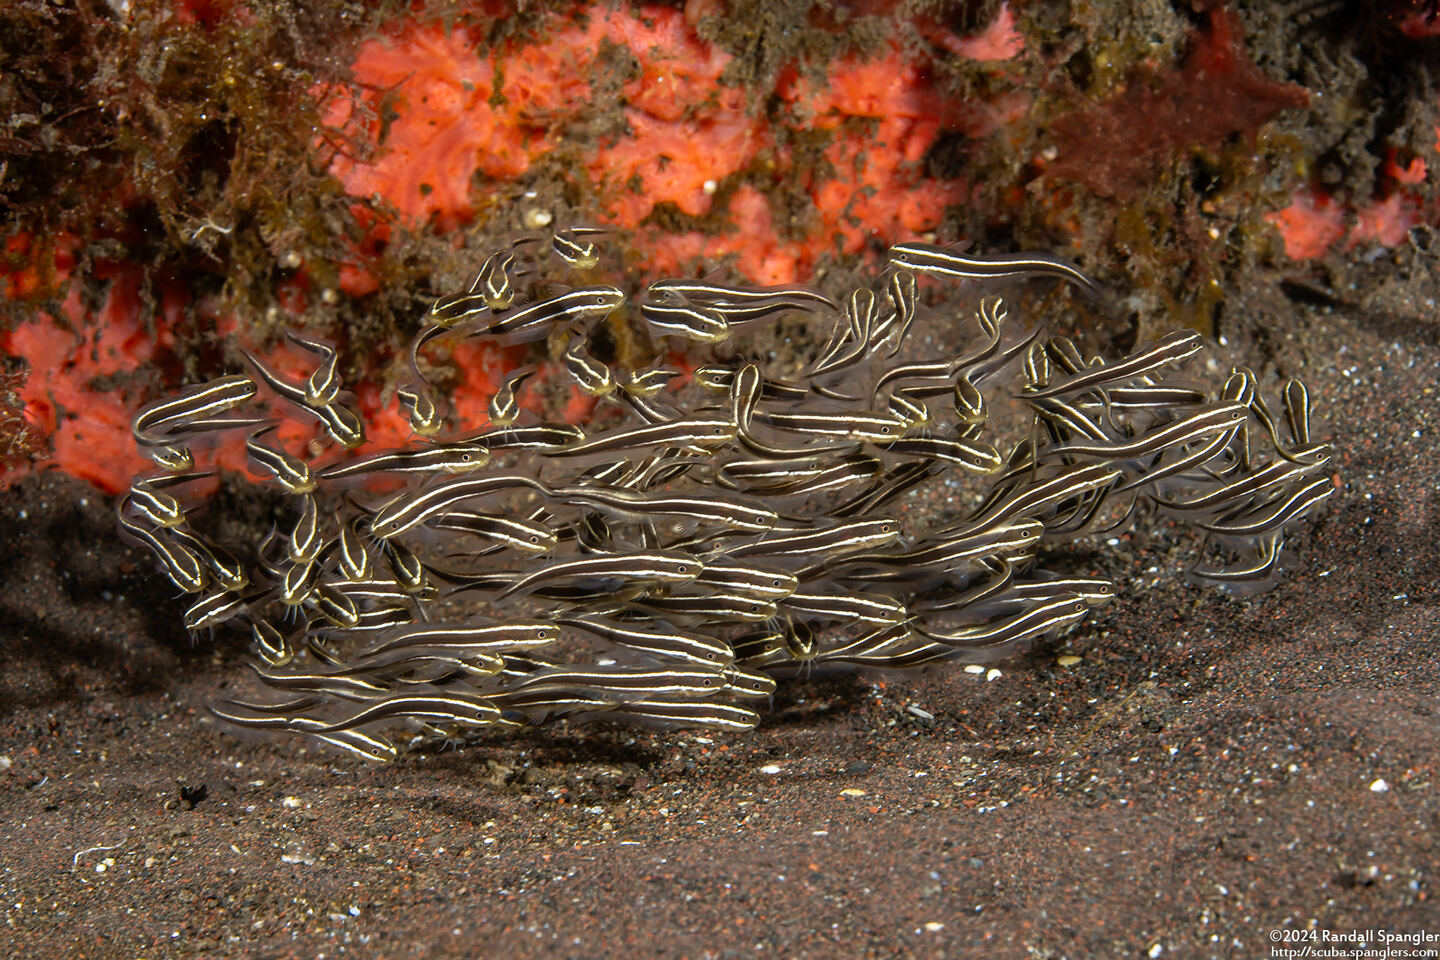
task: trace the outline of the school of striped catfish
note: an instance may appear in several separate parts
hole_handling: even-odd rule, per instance
[[[247,370],[185,388],[138,411],[132,432],[156,469],[137,478],[117,509],[123,536],[146,547],[186,601],[183,625],[193,633],[235,625],[252,636],[254,693],[209,707],[233,731],[299,735],[370,761],[390,761],[405,744],[567,718],[734,731],[753,728],[778,682],[824,670],[907,670],[945,661],[991,662],[1070,629],[1117,594],[1112,581],[1056,574],[1040,566],[1046,544],[1081,536],[1110,537],[1142,518],[1175,519],[1207,538],[1190,578],[1244,592],[1266,588],[1278,579],[1288,537],[1333,491],[1330,445],[1311,437],[1311,399],[1298,379],[1267,400],[1252,370],[1237,367],[1213,392],[1182,376],[1182,366],[1204,348],[1198,332],[1174,332],[1115,360],[1084,356],[1071,340],[1013,320],[1001,292],[1048,279],[1090,296],[1094,285],[1076,266],[1048,254],[980,255],[919,242],[894,245],[878,278],[839,302],[806,285],[764,287],[682,279],[656,280],[637,294],[592,279],[602,267],[601,230],[578,227],[522,237],[484,259],[467,290],[435,300],[409,350],[411,378],[393,391],[413,434],[402,448],[359,454],[367,425],[342,382],[336,345],[293,330],[286,335],[312,372],[291,381],[246,351]],[[534,363],[505,372],[479,430],[450,424],[443,393],[422,376],[424,349],[469,339],[548,346],[570,383],[599,402],[586,424],[542,420],[522,402]],[[220,545],[193,510],[196,450],[243,443],[250,466],[285,503],[283,521],[252,546]],[[605,327],[622,310],[656,340],[710,358],[687,372],[659,363],[634,370],[597,358]],[[749,340],[764,325],[799,322],[822,335],[804,367],[784,378]],[[318,436],[308,459],[276,439],[280,417],[299,418]],[[921,329],[961,324],[959,355],[926,356]],[[949,503],[927,526],[906,505],[938,487]],[[991,417],[1002,404],[1023,416]]]

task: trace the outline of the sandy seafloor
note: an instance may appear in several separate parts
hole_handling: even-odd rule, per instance
[[[60,477],[26,481],[0,497],[0,766],[0,955],[8,957],[788,957],[799,956],[1268,957],[1273,930],[1439,932],[1440,787],[1435,781],[1440,753],[1440,477],[1435,263],[1408,249],[1351,266],[1331,308],[1285,298],[1276,273],[1229,297],[1216,362],[1249,361],[1274,389],[1284,376],[1305,376],[1337,446],[1338,494],[1296,540],[1289,578],[1269,594],[1240,600],[1185,584],[1179,576],[1197,543],[1168,526],[1066,553],[1070,568],[1117,576],[1122,597],[1071,635],[977,675],[953,666],[910,677],[826,677],[784,688],[761,730],[736,737],[578,727],[489,738],[462,750],[413,754],[379,769],[289,744],[239,742],[205,722],[203,704],[245,676],[241,646],[191,642],[178,627],[179,607],[141,554],[118,543],[106,500]]]

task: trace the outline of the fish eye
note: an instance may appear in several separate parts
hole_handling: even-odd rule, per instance
[[[772,580],[772,586],[777,587],[781,587],[782,582],[779,578]]]

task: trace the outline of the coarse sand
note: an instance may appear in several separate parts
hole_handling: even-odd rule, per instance
[[[1435,896],[1440,712],[1440,473],[1436,270],[1412,249],[1349,263],[1329,296],[1286,297],[1283,275],[1260,273],[1228,298],[1213,374],[1249,362],[1273,391],[1288,376],[1304,377],[1336,447],[1337,494],[1293,542],[1289,575],[1273,592],[1239,600],[1182,581],[1198,543],[1169,525],[1066,549],[1067,568],[1117,578],[1121,597],[1070,635],[977,673],[953,665],[910,676],[829,676],[785,685],[759,731],[727,736],[577,726],[487,737],[462,749],[410,753],[381,768],[286,743],[240,741],[215,729],[202,705],[244,679],[244,648],[232,640],[192,644],[179,627],[179,606],[144,556],[115,537],[110,503],[77,482],[42,474],[0,495],[0,708],[0,954],[9,957],[523,957],[1269,956],[1276,930],[1440,932]]]

